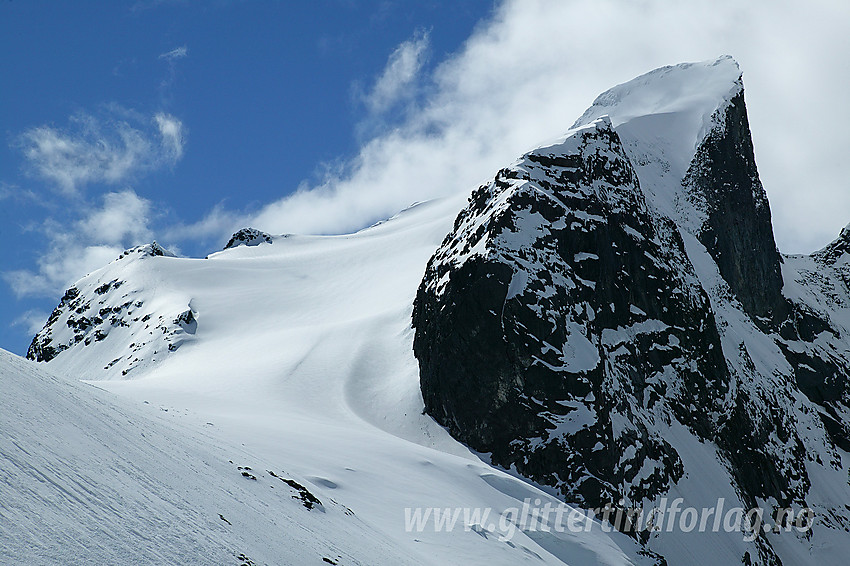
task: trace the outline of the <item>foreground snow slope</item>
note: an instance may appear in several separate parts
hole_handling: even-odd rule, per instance
[[[5,351],[0,351],[0,534],[0,562],[23,564],[241,564],[249,559],[257,563],[321,564],[324,557],[343,563],[360,564],[386,563],[415,564],[408,551],[386,539],[341,505],[323,497],[320,504],[308,509],[299,498],[300,491],[278,479],[293,479],[278,467],[263,466],[263,461],[200,430],[191,430],[179,424],[180,417],[155,407],[125,402],[93,387],[59,378]],[[253,465],[257,481],[244,476],[238,466]],[[266,467],[278,473],[277,479],[264,472]]]
[[[233,547],[259,563],[314,563],[288,559],[282,547],[302,546],[306,556],[343,555],[340,564],[486,564],[644,564],[632,542],[622,535],[599,532],[517,534],[510,540],[464,527],[463,516],[453,532],[405,532],[405,507],[492,508],[494,516],[531,498],[557,503],[556,499],[481,462],[423,413],[417,366],[411,351],[410,319],[413,295],[429,255],[444,236],[463,199],[415,206],[393,219],[353,235],[334,237],[278,237],[273,243],[232,248],[200,261],[150,254],[152,247],[136,250],[78,282],[79,300],[71,296],[54,320],[55,344],[86,328],[76,346],[59,354],[47,365],[73,378],[104,379],[96,384],[130,399],[166,409],[176,431],[166,440],[129,451],[122,467],[154,465],[162,471],[164,485],[143,476],[137,480],[153,492],[174,493],[197,516],[175,519],[201,536],[215,537],[222,528],[216,512],[234,521],[240,501],[259,508],[260,517],[239,517],[244,524],[261,524],[269,513],[278,524]],[[290,473],[325,505],[327,512],[321,515],[293,506],[287,497],[258,500],[249,489],[264,492],[277,483],[265,470]],[[315,530],[314,550],[295,539],[274,540],[283,531],[309,528],[299,517],[278,516],[284,504],[325,526]],[[95,495],[93,505],[106,507],[93,524],[109,523],[112,512],[118,517],[136,514],[134,499]],[[171,461],[197,466],[214,459],[216,467],[186,486],[170,466]],[[240,447],[235,456],[227,449],[183,456],[180,447],[194,446],[199,430],[223,447]],[[225,489],[232,507],[219,511],[199,488],[235,482]],[[21,496],[31,508],[54,506],[50,495],[25,494]],[[83,428],[97,428],[103,409],[83,410]],[[103,467],[95,461],[69,462],[66,473]],[[167,530],[176,513],[156,512],[161,527]],[[235,464],[251,467],[258,481],[243,479]],[[61,510],[49,522],[60,530],[69,514]],[[149,536],[140,524],[121,536]],[[108,449],[124,454],[120,434]],[[34,543],[46,545],[62,539],[56,533]],[[134,420],[119,415],[114,418],[135,431]],[[185,552],[203,552],[203,538]],[[353,510],[354,519],[339,513],[341,505]],[[44,454],[63,453],[59,446],[47,446]],[[106,336],[86,343],[86,338],[100,331]],[[211,513],[214,531],[202,520]],[[59,421],[78,422],[71,413]],[[126,478],[128,492],[136,479]],[[31,429],[41,435],[37,421]]]

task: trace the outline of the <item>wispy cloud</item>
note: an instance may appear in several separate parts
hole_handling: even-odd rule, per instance
[[[200,220],[189,224],[181,223],[174,224],[162,230],[160,238],[164,241],[170,242],[193,241],[215,246],[224,244],[228,237],[240,229],[249,226],[253,219],[252,215],[246,213],[228,209],[223,203],[219,203]]]
[[[50,313],[37,309],[31,309],[24,312],[10,323],[10,326],[23,328],[23,331],[30,335],[38,333],[43,327]]]
[[[417,78],[427,58],[429,43],[429,34],[424,31],[417,31],[412,38],[400,44],[390,55],[383,71],[375,82],[372,88],[364,97],[364,102],[371,113],[381,113],[390,109],[399,102],[408,98],[413,94]]]
[[[178,65],[178,61],[187,57],[189,51],[187,46],[183,45],[159,55],[159,59],[166,61],[167,65],[167,75],[160,81],[159,88],[160,103],[165,109],[171,105],[173,97],[173,87],[178,76],[177,69]]]
[[[850,129],[834,126],[850,122],[850,105],[835,105],[834,93],[850,89],[850,66],[843,64],[850,42],[844,24],[850,17],[850,4],[816,0],[814,7],[785,2],[781,11],[765,0],[743,4],[730,0],[699,0],[683,3],[649,0],[638,3],[625,0],[506,0],[499,5],[489,21],[481,23],[459,52],[440,64],[429,76],[421,77],[428,36],[416,37],[397,47],[366,99],[368,111],[378,112],[404,97],[419,96],[418,102],[393,128],[381,130],[365,143],[343,170],[266,207],[252,218],[252,225],[268,232],[341,232],[357,229],[417,201],[471,189],[528,149],[565,131],[601,91],[654,68],[679,62],[711,59],[727,52],[735,56],[742,65],[761,176],[770,197],[780,249],[791,252],[811,251],[827,242],[850,220],[850,192],[845,190],[842,152],[850,143]],[[811,119],[824,112],[825,119]],[[789,167],[788,155],[796,157]]]
[[[47,252],[39,258],[37,270],[18,270],[3,273],[3,277],[18,297],[29,296],[55,296],[81,276],[102,266],[114,259],[126,248],[151,241],[153,237],[150,225],[152,218],[152,203],[130,190],[103,194],[102,204],[88,212],[85,216],[69,226],[48,221],[40,228],[48,240]]]
[[[850,53],[847,34],[841,25],[850,15],[850,5],[814,0],[816,9],[789,3],[786,10],[775,10],[764,0],[745,5],[729,0],[697,0],[685,4],[648,0],[637,4],[624,0],[510,0],[500,4],[490,21],[483,22],[457,53],[427,73],[428,34],[416,35],[395,49],[363,100],[367,114],[380,114],[406,104],[397,125],[365,140],[356,156],[315,183],[302,185],[292,194],[249,214],[217,205],[204,219],[159,231],[167,240],[222,241],[237,228],[252,226],[268,232],[339,233],[360,229],[417,201],[469,191],[526,150],[565,131],[601,91],[658,66],[732,53],[742,65],[760,170],[770,196],[780,247],[787,251],[808,251],[823,244],[850,220],[850,193],[846,192],[841,151],[850,144],[850,129],[833,126],[850,122],[850,106],[834,104],[833,95],[850,87],[850,66],[836,64],[836,53]],[[163,113],[148,118],[90,119],[75,117],[65,131],[47,125],[27,132],[23,146],[33,173],[72,195],[89,182],[119,183],[142,170],[172,165],[181,159],[185,146],[185,129],[176,117]],[[151,204],[134,193],[110,197],[68,231],[58,226],[49,229],[51,247],[34,271],[5,274],[18,294],[55,293],[69,282],[113,259],[122,248],[151,239]],[[829,113],[822,119],[810,119],[820,108]],[[118,209],[133,211],[122,218]],[[789,167],[788,155],[797,161]]]
[[[68,126],[62,129],[47,125],[31,128],[19,136],[16,141],[26,160],[26,169],[29,174],[47,181],[65,195],[74,196],[87,184],[98,182],[111,185],[123,183],[140,172],[172,166],[182,157],[184,146],[184,129],[179,119],[160,112],[150,119],[112,105],[101,118],[91,114],[79,113],[70,117]]]
[[[22,189],[19,185],[10,183],[4,181],[0,181],[0,202],[8,199],[21,201],[25,201],[31,203],[39,203],[40,201],[37,195],[32,191],[28,189]]]
[[[159,55],[159,59],[163,59],[171,61],[184,58],[188,56],[188,47],[185,45],[183,45],[164,53]]]
[[[76,232],[81,242],[122,246],[126,244],[136,244],[145,242],[153,236],[149,227],[152,209],[151,202],[139,196],[132,189],[104,194],[102,206],[93,210],[85,217],[76,223]]]
[[[181,121],[173,116],[165,113],[160,112],[154,116],[162,142],[163,156],[167,162],[175,163],[181,159],[183,155],[184,146],[183,125]]]

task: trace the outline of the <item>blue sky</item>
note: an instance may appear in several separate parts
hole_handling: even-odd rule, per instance
[[[741,64],[760,172],[771,201],[777,239],[783,252],[808,252],[829,242],[850,219],[850,197],[843,165],[850,142],[850,108],[836,93],[850,92],[850,3],[828,0],[810,2],[706,0],[688,2],[608,0],[382,1],[325,0],[312,2],[148,0],[121,2],[0,1],[0,129],[0,237],[0,347],[22,354],[67,285],[117,256],[123,248],[156,240],[181,254],[198,257],[220,248],[234,230],[247,225],[271,232],[336,233],[356,230],[417,201],[470,189],[530,147],[562,134],[602,90],[659,66],[732,54]]]
[[[356,2],[327,0],[316,2],[45,2],[16,0],[0,4],[0,72],[5,86],[0,91],[0,122],[6,142],[0,148],[2,268],[5,273],[23,270],[38,274],[37,260],[57,241],[48,234],[74,224],[104,203],[104,194],[129,191],[150,203],[145,208],[132,198],[116,199],[116,206],[149,216],[148,225],[106,240],[105,260],[116,247],[141,243],[172,225],[197,221],[218,204],[249,212],[296,189],[301,182],[321,176],[327,166],[353,155],[369,130],[370,109],[365,98],[396,48],[408,39],[427,36],[427,53],[421,54],[424,67],[455,51],[493,6],[491,2]],[[74,265],[42,283],[21,281],[17,295],[7,282],[0,289],[0,346],[23,352],[32,329],[24,313],[36,321],[54,306],[63,277],[92,265]],[[83,152],[95,150],[102,139],[119,155],[113,175],[90,162],[75,164],[96,171],[61,177],[72,162],[35,163],[25,155],[46,142],[46,128],[63,140],[84,140]],[[222,230],[196,238],[170,237],[185,255],[203,255],[220,247],[227,239]],[[157,116],[179,131],[168,141],[160,132]],[[138,135],[140,148],[130,149],[121,136]],[[80,254],[80,246],[70,246],[68,252]],[[106,150],[99,160],[112,159]],[[41,162],[50,160],[43,149]],[[85,160],[77,153],[70,160]]]

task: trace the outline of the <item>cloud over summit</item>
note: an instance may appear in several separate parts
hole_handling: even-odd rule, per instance
[[[845,190],[842,152],[850,143],[850,130],[825,123],[820,112],[827,111],[829,124],[850,124],[850,105],[835,104],[834,93],[845,92],[850,84],[850,38],[846,33],[850,5],[820,0],[807,5],[756,0],[745,5],[729,0],[696,0],[684,4],[653,0],[637,3],[625,0],[507,0],[499,4],[489,21],[483,21],[459,50],[422,77],[428,34],[402,42],[390,55],[387,64],[365,100],[373,114],[420,95],[414,108],[402,107],[391,127],[364,141],[358,154],[338,172],[263,208],[253,219],[257,228],[271,232],[342,232],[361,228],[414,202],[471,189],[526,151],[566,131],[600,92],[655,68],[676,63],[712,59],[724,53],[733,55],[742,67],[760,172],[771,201],[777,240],[783,252],[809,252],[831,240],[850,219],[850,194]]]

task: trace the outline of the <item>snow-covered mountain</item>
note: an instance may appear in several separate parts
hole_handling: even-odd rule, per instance
[[[79,513],[93,517],[88,524],[129,521],[120,544],[111,538],[102,541],[105,550],[88,552],[78,547],[77,564],[105,556],[111,564],[153,563],[149,549],[166,536],[153,534],[143,525],[154,523],[165,532],[173,520],[197,535],[182,546],[178,536],[160,544],[184,563],[240,564],[236,556],[243,553],[256,564],[322,564],[325,557],[339,564],[654,564],[629,537],[595,528],[589,533],[501,532],[498,519],[504,510],[521,507],[525,499],[558,504],[558,498],[482,462],[422,412],[417,363],[412,353],[411,304],[425,265],[465,199],[418,205],[381,224],[353,235],[329,237],[285,236],[256,246],[238,245],[204,259],[173,258],[154,245],[135,249],[80,281],[68,292],[33,345],[32,356],[51,357],[45,367],[73,379],[93,380],[99,388],[119,393],[119,399],[43,376],[31,362],[18,361],[2,375],[16,386],[12,394],[0,397],[3,426],[26,452],[16,456],[21,465],[63,476],[34,493],[26,488],[28,478],[13,486],[0,482],[1,499],[51,523],[53,531],[9,546],[8,555],[55,563],[75,563],[60,551],[64,525]],[[406,529],[406,510],[435,508],[491,509],[491,520],[460,515],[451,532],[427,522],[423,531]],[[98,485],[134,466],[138,468],[119,490],[79,492],[73,508],[60,505],[65,483]],[[75,423],[95,436],[78,456],[75,444],[68,445],[61,423]],[[17,419],[40,394],[51,423]],[[178,500],[185,513],[141,506],[151,495]],[[304,509],[297,490],[281,483],[281,478],[293,480],[321,502],[321,508]],[[218,513],[242,530],[207,550],[203,542],[228,527]],[[67,410],[51,415],[48,407],[70,390],[82,401],[67,401]],[[2,546],[27,524],[11,522],[0,538]],[[131,494],[135,480],[142,483],[140,494]],[[39,446],[32,437],[54,439]],[[151,411],[166,427],[150,422]],[[2,455],[16,449],[2,444]]]
[[[125,521],[94,557],[127,564],[147,559],[156,540],[191,564],[207,552],[205,540],[217,536],[209,562],[238,564],[238,554],[260,563],[417,564],[839,564],[850,551],[850,489],[848,485],[850,334],[850,232],[812,256],[781,256],[773,240],[769,207],[756,170],[739,68],[729,57],[659,69],[603,93],[565,136],[524,155],[472,194],[418,205],[359,233],[341,236],[271,236],[249,228],[236,233],[224,250],[202,259],[175,258],[156,244],[136,248],[73,285],[34,340],[27,356],[70,380],[88,380],[119,398],[54,377],[10,355],[0,359],[0,374],[14,394],[2,396],[4,468],[34,470],[0,489],[19,515],[47,517],[44,537],[15,539],[28,523],[16,519],[0,538],[9,555],[85,562],[86,553],[58,555],[67,516],[86,512],[90,541],[102,540],[104,523]],[[627,536],[597,522],[588,530],[522,529],[510,537],[480,517],[460,517],[461,529],[406,529],[405,509],[491,509],[496,518],[525,503],[657,508],[677,496],[694,508],[713,508],[718,498],[745,508],[810,507],[817,515],[813,530],[763,533],[644,531]],[[61,423],[80,423],[86,443],[83,457],[64,440]],[[38,420],[26,415],[30,402],[63,409]],[[136,467],[112,492],[73,486],[113,485],[117,471]],[[40,492],[23,485],[47,467],[58,480],[39,480]],[[193,535],[168,538],[167,525],[174,520]],[[179,503],[169,507],[143,506],[153,496]]]

